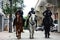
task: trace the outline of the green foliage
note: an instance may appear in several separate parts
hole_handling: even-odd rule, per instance
[[[24,6],[24,2],[23,1],[25,0],[14,0],[12,1],[15,6],[17,5],[18,2],[21,6],[22,8]]]
[[[24,3],[23,0],[12,0],[12,9],[11,9],[10,4],[6,3],[5,5],[6,5],[4,9],[3,7],[3,11],[7,16],[7,14],[11,14],[11,11],[14,13],[16,12],[18,8],[17,9],[17,4],[18,2],[21,6],[22,9],[24,7]]]
[[[14,5],[12,11],[13,9],[13,13],[15,13],[17,11],[17,7],[15,6]]]
[[[8,3],[6,3],[6,7],[4,9],[3,7],[3,11],[6,15],[9,14],[10,14],[11,10],[11,8],[10,8]]]

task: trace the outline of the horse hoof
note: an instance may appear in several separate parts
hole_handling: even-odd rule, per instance
[[[31,37],[30,38],[31,40]]]
[[[30,36],[30,39],[34,39],[34,37],[31,38]]]
[[[18,37],[18,35],[15,36]]]
[[[21,39],[21,37],[17,37],[17,39]]]
[[[22,38],[18,36],[17,39],[21,39]]]
[[[24,31],[21,32],[24,33]]]
[[[34,37],[31,38],[34,39]]]
[[[30,39],[31,39],[31,38],[30,37]]]

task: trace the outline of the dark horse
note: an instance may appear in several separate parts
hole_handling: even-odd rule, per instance
[[[15,16],[17,17],[14,19],[13,26],[15,25],[16,27],[16,36],[19,40],[21,37],[21,33],[23,30],[23,20],[20,14],[19,13],[18,11]]]
[[[45,33],[45,37],[47,38],[48,37],[49,39],[50,32],[49,34],[50,30],[50,26],[53,26],[53,19],[50,17],[44,17],[43,22]]]

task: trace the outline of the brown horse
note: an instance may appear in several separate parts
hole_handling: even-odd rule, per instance
[[[15,24],[16,28],[16,36],[19,40],[21,37],[21,33],[23,30],[23,20],[19,13],[17,13],[16,18],[14,20],[13,27]]]

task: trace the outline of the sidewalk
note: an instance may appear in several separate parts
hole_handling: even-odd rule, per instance
[[[34,38],[35,39],[29,39],[29,31],[28,30],[24,30],[24,33],[22,33],[22,36],[20,40],[60,40],[60,33],[51,33],[50,38],[48,38],[48,39],[44,37],[44,32],[40,31],[35,31]],[[15,33],[2,32],[0,32],[0,40],[17,40],[16,35]]]

